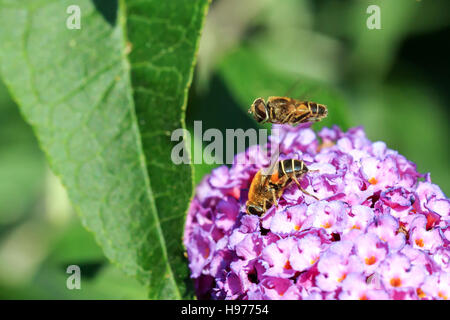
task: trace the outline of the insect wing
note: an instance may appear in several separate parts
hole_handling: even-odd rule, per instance
[[[270,176],[278,169],[277,167],[279,155],[279,150],[277,149],[272,155],[270,160],[270,164],[269,167],[261,169],[262,174],[265,176]]]

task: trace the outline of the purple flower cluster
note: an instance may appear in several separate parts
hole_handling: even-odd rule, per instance
[[[430,176],[418,174],[415,165],[397,152],[387,148],[385,143],[368,141],[362,128],[354,128],[345,133],[337,127],[323,129],[317,134],[309,128],[277,126],[281,133],[278,137],[271,137],[271,143],[279,143],[281,156],[285,158],[302,159],[313,172],[309,172],[301,182],[303,188],[318,197],[319,201],[301,192],[294,183],[286,189],[277,206],[270,209],[263,218],[246,214],[245,207],[249,185],[256,172],[268,163],[268,159],[261,157],[258,146],[250,147],[245,153],[237,155],[233,167],[222,166],[216,169],[200,183],[190,207],[185,228],[184,243],[187,249],[191,276],[195,282],[198,299],[446,299],[450,297],[450,202],[437,185],[431,183]]]

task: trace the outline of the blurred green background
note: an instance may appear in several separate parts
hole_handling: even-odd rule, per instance
[[[203,130],[210,128],[258,128],[246,112],[253,99],[260,96],[283,95],[296,84],[289,96],[314,100],[329,105],[329,117],[318,126],[337,124],[345,128],[362,124],[372,141],[382,140],[416,163],[420,172],[431,172],[432,179],[448,195],[450,189],[448,128],[449,110],[449,51],[446,45],[450,35],[450,3],[446,0],[372,0],[322,1],[290,0],[217,0],[212,3],[203,32],[194,79],[190,92],[187,112],[187,127],[192,130],[193,120],[203,120]],[[115,299],[119,298],[146,299],[146,290],[133,279],[126,277],[114,266],[108,263],[90,233],[82,227],[57,179],[51,174],[30,128],[24,121],[4,86],[0,82],[0,298],[37,299]],[[67,290],[66,285],[66,267],[72,264],[80,265],[82,272],[81,290]],[[382,30],[370,30],[366,27],[367,7],[372,4],[380,5]],[[216,165],[196,165],[195,178],[197,182]]]

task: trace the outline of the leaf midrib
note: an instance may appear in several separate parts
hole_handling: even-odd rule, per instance
[[[181,299],[182,297],[177,284],[175,280],[173,270],[168,258],[167,246],[165,240],[162,230],[160,220],[151,187],[150,179],[147,167],[147,161],[143,149],[143,145],[141,135],[138,124],[133,94],[133,89],[131,79],[131,64],[125,52],[128,43],[127,28],[126,4],[124,0],[119,0],[118,15],[118,20],[122,33],[122,51],[123,57],[122,61],[124,69],[126,73],[129,87],[127,94],[128,96],[130,108],[130,112],[133,122],[133,130],[136,136],[136,140],[137,146],[140,151],[140,156],[139,163],[144,176],[146,191],[151,208],[152,214],[155,220],[156,229],[160,240],[163,257],[162,257],[166,263],[169,274],[169,278],[172,283],[175,290],[175,294],[178,299]]]

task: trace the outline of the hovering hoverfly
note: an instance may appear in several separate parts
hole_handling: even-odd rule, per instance
[[[302,188],[299,182],[304,175],[311,171],[306,166],[302,160],[290,159],[275,162],[273,168],[269,169],[269,174],[267,169],[262,169],[257,172],[251,183],[246,204],[246,210],[248,214],[262,216],[274,205],[278,206],[278,201],[287,186],[293,181],[297,184],[300,190],[304,193],[318,200],[319,199]]]
[[[249,113],[253,114],[255,120],[260,123],[265,122],[276,124],[285,124],[296,125],[302,123],[319,121],[326,117],[328,113],[326,105],[324,105],[309,101],[302,101],[287,97],[279,97],[273,96],[268,98],[267,104],[263,98],[258,98],[254,101],[249,110]]]

